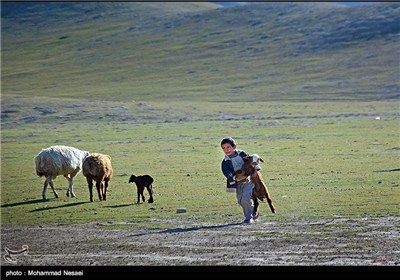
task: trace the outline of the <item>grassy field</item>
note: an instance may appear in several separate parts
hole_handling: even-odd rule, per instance
[[[225,192],[225,180],[220,169],[223,153],[219,144],[224,136],[233,136],[241,149],[258,154],[265,159],[262,172],[268,184],[278,214],[272,215],[265,203],[260,209],[267,219],[276,220],[400,214],[400,127],[398,57],[398,6],[394,3],[350,9],[339,7],[289,3],[254,6],[249,5],[228,10],[216,9],[205,3],[189,3],[170,6],[147,3],[79,3],[42,5],[25,9],[16,9],[15,3],[2,3],[1,166],[1,225],[24,224],[107,222],[112,221],[131,222],[139,227],[163,227],[159,218],[186,217],[200,221],[213,222],[241,221],[242,215],[234,194]],[[75,199],[66,197],[67,180],[59,176],[55,181],[58,199],[48,190],[46,203],[41,198],[44,179],[36,176],[33,158],[43,149],[52,145],[71,145],[83,150],[108,154],[112,157],[114,176],[110,182],[107,201],[90,203],[86,181],[81,172],[74,180]],[[131,174],[149,174],[154,177],[155,204],[136,204],[136,186],[127,182]],[[177,214],[176,208],[186,207],[188,212]]]
[[[262,214],[272,220],[340,217],[370,215],[400,215],[399,153],[400,145],[399,104],[395,102],[347,102],[305,103],[253,102],[246,103],[190,102],[104,102],[81,99],[68,100],[60,98],[44,102],[41,98],[26,99],[21,97],[3,96],[8,109],[3,111],[1,138],[1,224],[84,223],[94,221],[105,222],[109,221],[136,222],[139,228],[145,220],[147,227],[154,217],[159,222],[150,226],[161,227],[158,219],[189,216],[199,221],[221,222],[241,220],[242,214],[233,194],[225,192],[225,180],[219,168],[223,155],[218,142],[227,135],[236,138],[239,148],[261,155],[265,160],[262,172],[268,184],[277,212],[274,216],[265,203],[261,205]],[[60,196],[57,200],[48,188],[48,201],[42,202],[41,195],[44,179],[36,176],[33,159],[41,149],[56,144],[74,146],[83,150],[106,153],[112,156],[114,175],[110,183],[107,201],[99,202],[96,194],[94,203],[89,203],[89,193],[84,176],[80,172],[74,181],[75,198],[66,197],[68,183],[62,176],[55,179],[55,186]],[[136,204],[136,186],[127,182],[131,174],[151,174],[154,178],[155,203]],[[187,207],[187,213],[176,214],[176,208]]]

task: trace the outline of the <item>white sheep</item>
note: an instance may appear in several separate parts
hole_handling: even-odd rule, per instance
[[[81,170],[83,161],[90,153],[86,151],[83,151],[73,147],[67,146],[51,146],[51,147],[44,149],[34,158],[36,170],[36,174],[41,177],[45,175],[46,179],[44,185],[42,194],[43,200],[47,200],[46,193],[47,186],[50,185],[56,198],[58,198],[58,195],[54,188],[52,179],[53,180],[59,175],[63,175],[69,182],[69,187],[67,192],[67,196],[76,197],[75,193],[73,191],[73,177],[77,175]]]

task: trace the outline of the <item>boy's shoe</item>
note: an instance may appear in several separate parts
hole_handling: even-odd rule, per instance
[[[245,219],[243,223],[246,224],[254,223],[254,222],[253,218],[249,219]]]
[[[227,192],[236,192],[236,186],[237,188],[236,183],[237,182],[233,181],[231,182],[230,182],[226,189]]]

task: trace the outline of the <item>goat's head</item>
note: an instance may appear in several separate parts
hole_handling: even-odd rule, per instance
[[[254,168],[259,165],[260,162],[264,162],[264,161],[261,157],[256,154],[252,154],[254,155],[250,155],[243,158],[245,163],[244,163],[243,167],[246,168]]]
[[[243,164],[242,168],[234,173],[234,179],[237,181],[243,180],[249,176],[255,174],[253,173],[261,169],[258,165],[259,165],[259,162],[264,162],[264,161],[261,157],[256,154],[252,154],[254,155],[247,156],[243,158],[245,163]]]
[[[259,162],[264,162],[264,161],[259,155],[255,154],[252,155],[253,161],[254,163],[254,161]]]

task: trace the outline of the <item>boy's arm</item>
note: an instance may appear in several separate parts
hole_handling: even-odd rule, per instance
[[[232,176],[234,176],[232,171],[227,163],[228,162],[223,161],[221,166],[222,172],[227,179],[229,184],[232,185],[234,185],[236,183]]]

